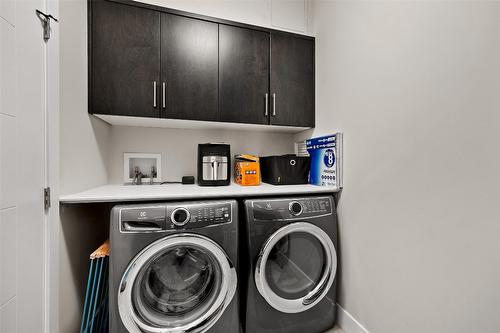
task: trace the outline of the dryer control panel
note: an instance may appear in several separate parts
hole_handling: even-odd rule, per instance
[[[150,232],[174,230],[187,230],[232,222],[233,214],[233,205],[236,202],[226,201],[217,201],[219,202],[187,203],[177,203],[156,205],[152,204],[140,206],[141,205],[135,205],[120,209],[119,217],[120,219],[120,232]]]
[[[333,211],[333,201],[331,197],[312,197],[310,198],[298,198],[276,199],[256,200],[252,201],[253,218],[257,221],[284,221],[308,218],[322,217],[323,216],[331,215]]]

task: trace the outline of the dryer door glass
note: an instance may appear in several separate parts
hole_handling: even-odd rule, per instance
[[[266,264],[266,278],[271,289],[278,295],[287,299],[297,299],[306,295],[315,288],[320,281],[325,267],[325,252],[322,245],[316,237],[308,233],[302,232],[294,232],[283,237],[276,243],[270,252]]]
[[[310,223],[304,222],[297,222],[283,226],[272,234],[264,244],[258,258],[254,277],[258,291],[270,305],[281,312],[290,313],[296,313],[304,311],[312,307],[325,297],[333,283],[335,278],[337,264],[336,251],[332,240],[322,229]]]

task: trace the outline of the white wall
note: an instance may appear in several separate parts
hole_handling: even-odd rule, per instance
[[[201,14],[255,25],[285,30],[306,34],[310,34],[311,10],[311,0],[147,0],[139,2],[144,2],[165,7]]]
[[[87,1],[60,1],[60,8],[60,88],[60,154],[60,190],[61,194],[73,193],[107,183],[106,157],[109,149],[108,145],[109,127],[106,123],[88,114],[87,85]]]
[[[293,134],[275,134],[263,132],[259,133],[243,131],[201,130],[170,129],[116,126],[112,128],[110,139],[112,150],[110,151],[108,169],[110,183],[123,183],[123,152],[153,152],[162,154],[162,177],[164,181],[180,181],[183,176],[189,175],[197,177],[197,147],[198,143],[217,142],[226,142],[231,144],[231,155],[245,153],[260,156],[279,154],[294,153]]]
[[[491,333],[500,331],[498,308],[500,301],[500,212],[498,205],[500,194],[500,2],[418,1],[414,2],[322,1],[314,2],[317,66],[317,114],[315,135],[330,133],[338,129],[344,131],[344,188],[339,205],[341,256],[342,262],[340,304],[373,333],[396,333],[437,332],[444,333],[477,332]]]

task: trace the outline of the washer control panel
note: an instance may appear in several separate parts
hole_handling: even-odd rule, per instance
[[[182,206],[167,206],[167,215],[168,219],[167,224],[167,229],[190,229],[225,223],[228,223],[232,221],[232,206],[231,202],[223,202],[221,203],[199,204],[189,204]]]
[[[131,205],[119,207],[120,232],[155,232],[173,230],[183,230],[204,227],[232,222],[233,214],[233,206],[237,202],[229,201],[216,201],[212,202],[196,202],[155,204],[141,205]]]
[[[256,200],[252,201],[253,213],[254,220],[261,221],[270,221],[291,220],[309,218],[319,217],[332,214],[333,210],[333,199],[330,197],[311,197],[309,198],[279,199]]]

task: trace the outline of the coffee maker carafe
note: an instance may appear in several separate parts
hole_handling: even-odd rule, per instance
[[[217,144],[207,143],[207,144],[198,144],[198,184],[201,186],[224,186],[230,184],[230,145],[226,144]]]

